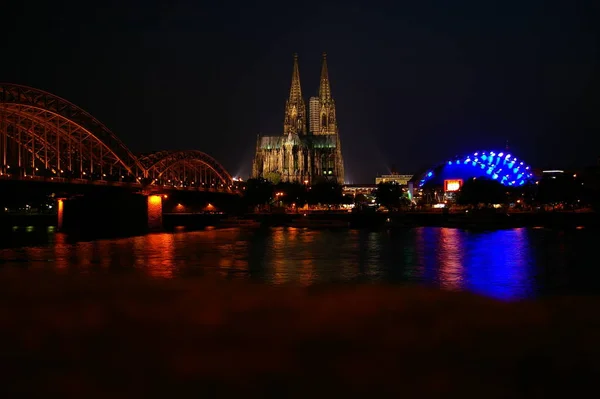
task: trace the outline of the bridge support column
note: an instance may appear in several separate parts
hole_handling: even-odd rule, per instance
[[[148,228],[152,231],[161,230],[163,227],[162,212],[162,195],[148,195],[147,200],[148,209],[147,210],[147,216]]]

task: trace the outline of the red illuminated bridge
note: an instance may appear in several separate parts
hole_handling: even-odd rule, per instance
[[[46,92],[21,85],[0,83],[0,179],[41,181],[80,184],[126,186],[152,191],[167,190],[208,191],[231,193],[238,193],[238,187],[226,169],[212,157],[200,151],[164,151],[135,156],[118,137],[90,114],[65,100]]]

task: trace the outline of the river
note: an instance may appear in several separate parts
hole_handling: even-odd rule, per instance
[[[60,273],[138,273],[160,278],[211,276],[227,279],[244,279],[272,284],[364,283],[419,284],[450,290],[465,290],[504,300],[515,300],[563,294],[600,294],[600,270],[598,266],[598,231],[590,229],[557,230],[520,228],[516,229],[481,231],[427,227],[377,231],[357,230],[314,230],[294,228],[248,229],[237,228],[166,232],[133,237],[79,241],[49,228],[19,228],[1,240],[0,248],[0,268],[16,268],[28,270],[48,269]]]

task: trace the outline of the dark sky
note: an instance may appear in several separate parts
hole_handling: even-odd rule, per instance
[[[475,150],[501,148],[508,139],[513,153],[536,167],[565,167],[595,164],[600,153],[597,137],[600,131],[599,29],[600,1],[506,0],[502,1],[460,0],[371,2],[273,2],[261,6],[239,1],[123,1],[33,2],[8,0],[11,5],[2,7],[3,38],[0,42],[0,81],[24,84],[52,92],[87,110],[117,134],[135,153],[164,149],[198,149],[213,155],[234,175],[249,175],[257,132],[276,134],[282,133],[283,107],[289,90],[293,52],[299,52],[302,87],[305,99],[317,92],[321,52],[327,51],[332,89],[336,104],[348,182],[373,182],[376,173],[387,172],[393,163],[399,172],[413,172],[457,154]]]

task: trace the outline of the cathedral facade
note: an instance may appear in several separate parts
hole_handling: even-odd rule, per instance
[[[252,173],[252,178],[263,178],[273,181],[296,182],[304,184],[312,184],[322,181],[328,181],[344,184],[344,168],[336,116],[335,103],[332,96],[328,74],[326,55],[323,54],[320,83],[318,96],[310,98],[308,114],[302,95],[297,54],[294,58],[292,79],[289,97],[286,102],[282,135],[258,135]]]

